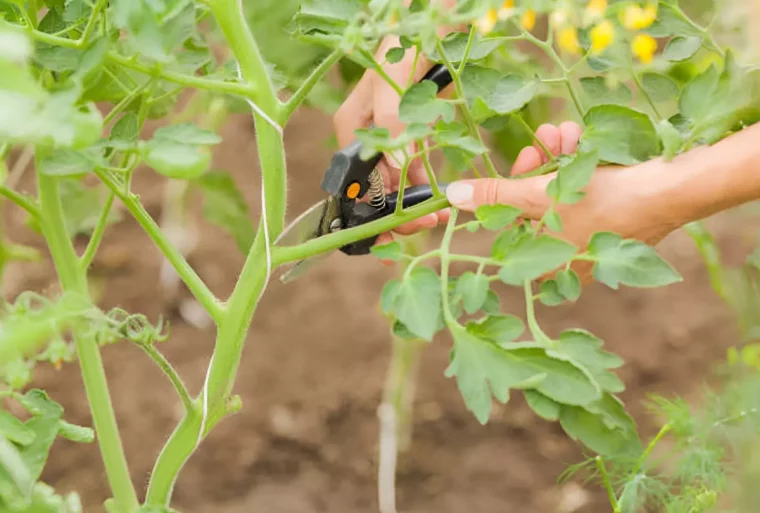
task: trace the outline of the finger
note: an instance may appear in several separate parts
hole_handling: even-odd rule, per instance
[[[518,180],[491,178],[464,180],[450,184],[447,188],[446,194],[449,201],[454,207],[471,212],[481,205],[508,204],[520,209],[523,217],[530,219],[540,219],[551,204],[545,191],[550,180],[554,178],[554,173],[545,175]]]
[[[560,145],[562,154],[571,154],[575,152],[578,146],[582,132],[581,126],[573,122],[564,122],[559,125],[561,143]]]
[[[561,150],[561,134],[559,128],[550,124],[542,124],[536,131],[536,136],[552,155],[559,155]],[[538,142],[534,142],[534,146],[539,153],[542,159],[542,163],[548,162],[549,157]]]
[[[512,175],[519,175],[534,170],[542,165],[542,156],[536,148],[532,146],[524,147],[518,155],[512,168]]]
[[[434,213],[419,218],[415,220],[396,227],[393,231],[401,235],[411,235],[420,231],[432,229],[438,225],[438,216]]]
[[[451,215],[451,211],[450,207],[440,211],[436,213],[436,215],[438,219],[438,223],[439,225],[446,224],[448,223]]]
[[[365,73],[351,93],[333,116],[333,123],[339,147],[344,147],[351,143],[355,138],[354,131],[359,128],[364,128],[368,127],[372,118],[372,87],[371,76]]]

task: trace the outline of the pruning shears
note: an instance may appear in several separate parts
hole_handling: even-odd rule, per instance
[[[360,157],[362,150],[361,142],[355,141],[334,153],[321,183],[321,188],[329,195],[305,211],[289,224],[277,239],[274,244],[296,245],[340,230],[358,226],[392,214],[397,206],[398,191],[386,195],[383,178],[376,166],[383,156],[380,152],[365,160]],[[299,277],[316,263],[327,256],[329,252],[291,263],[280,277],[280,281],[287,282]],[[419,185],[404,189],[402,202],[405,209],[430,199],[432,195],[431,185]],[[439,92],[451,83],[452,78],[446,66],[437,64],[420,81],[430,80],[435,83]],[[367,255],[378,237],[373,236],[341,247],[340,251],[347,255]],[[358,201],[366,197],[368,201]]]

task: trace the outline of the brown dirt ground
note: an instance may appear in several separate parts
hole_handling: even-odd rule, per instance
[[[336,253],[305,277],[287,287],[274,282],[263,299],[252,325],[235,390],[243,399],[244,409],[215,428],[187,465],[176,486],[174,506],[184,512],[376,512],[377,414],[390,353],[388,329],[377,308],[380,289],[393,272],[371,258],[352,259]],[[417,393],[412,446],[399,462],[398,509],[406,513],[475,511],[509,513],[607,512],[603,492],[580,482],[556,485],[559,474],[582,455],[557,426],[535,418],[518,398],[497,410],[491,422],[483,428],[465,409],[454,382],[443,377],[450,342],[442,336],[423,353]],[[658,290],[612,290],[592,285],[576,305],[538,310],[543,324],[551,334],[570,327],[585,327],[606,340],[609,348],[626,358],[621,374],[628,388],[623,396],[647,434],[657,428],[641,404],[649,393],[692,395],[709,376],[713,364],[736,339],[731,315],[712,293],[697,253],[684,233],[676,233],[661,244],[662,252],[686,278],[683,283]],[[92,272],[104,308],[118,307],[171,321],[171,337],[162,348],[195,393],[200,387],[214,338],[213,330],[192,328],[177,314],[177,299],[165,295],[158,285],[160,257],[138,226],[127,217],[108,231]],[[157,453],[180,415],[177,398],[157,368],[136,348],[122,342],[103,350],[111,391],[135,483],[142,492]],[[291,198],[290,217],[320,197],[319,179],[330,153],[321,139],[332,129],[327,115],[304,110],[286,132]],[[101,511],[107,488],[97,446],[58,441],[43,477],[62,491],[78,490],[87,511]],[[215,151],[215,166],[233,173],[253,210],[258,212],[258,175],[254,132],[245,116],[237,116],[224,128],[224,142]],[[210,225],[201,222],[200,241],[189,260],[217,294],[228,295],[243,261],[232,240]],[[68,420],[89,425],[90,420],[76,363],[57,371],[41,365],[35,382],[64,404]],[[52,284],[51,265],[14,265],[6,276],[5,295],[12,298],[23,289],[44,290]],[[727,256],[736,263],[746,251],[746,243],[728,216],[712,220]],[[159,217],[162,181],[141,168],[135,184],[152,216]],[[501,290],[502,303],[508,312],[523,312],[521,293]],[[37,244],[36,237],[17,225],[11,232],[17,241]],[[467,251],[486,251],[488,239],[469,239]],[[9,212],[11,221],[18,225],[18,212]],[[21,188],[33,191],[31,178]]]

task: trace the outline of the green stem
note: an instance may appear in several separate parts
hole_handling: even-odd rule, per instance
[[[475,36],[476,30],[474,26],[470,30],[468,38],[463,55],[463,56],[457,69],[457,75],[461,74],[468,59],[472,46]]]
[[[550,162],[554,162],[558,160],[556,156],[552,153],[536,134],[535,132],[520,114],[516,114],[511,117],[518,120],[519,124],[524,127],[531,137],[539,146],[544,152]]]
[[[437,51],[451,75],[457,97],[463,99],[465,98],[463,85],[459,74],[446,55],[441,40],[436,40],[436,47]],[[470,135],[483,145],[483,141],[477,125],[466,102],[462,102],[459,106],[466,123],[470,132]],[[500,177],[488,153],[481,155],[486,166],[489,176],[494,177]]]
[[[543,342],[549,344],[553,343],[551,339],[546,335],[540,327],[537,321],[535,312],[534,297],[532,290],[532,283],[529,279],[524,282],[524,290],[526,306],[526,314],[529,330],[531,334],[536,342]]]
[[[443,197],[429,200],[405,210],[401,214],[389,216],[355,227],[328,234],[295,246],[279,246],[273,248],[274,267],[287,263],[335,250],[349,243],[389,231],[401,225],[428,214],[436,212],[450,206],[447,198]]]
[[[162,353],[155,348],[154,344],[140,344],[141,349],[155,362],[168,378],[174,387],[187,411],[194,410],[194,404],[184,383],[176,371]]]
[[[455,231],[458,208],[452,208],[450,218],[443,236],[440,248],[441,253],[440,258],[440,265],[442,304],[443,315],[447,326],[451,329],[452,326],[457,325],[457,320],[452,316],[448,288],[449,282],[448,277],[450,260],[451,258],[450,251],[450,247]]]
[[[405,159],[402,167],[397,198],[397,203],[395,209],[395,214],[398,215],[404,212],[403,201],[406,184],[407,180],[408,170],[410,165],[410,161],[408,157],[404,151],[405,155]]]
[[[229,299],[223,316],[218,322],[217,339],[202,392],[197,400],[199,410],[187,413],[168,440],[154,467],[148,489],[146,503],[153,505],[165,506],[169,504],[175,480],[184,465],[208,431],[228,413],[227,403],[241,359],[243,346],[256,307],[269,279],[271,243],[283,229],[286,200],[286,183],[285,160],[282,133],[257,113],[255,118],[259,156],[263,177],[263,191],[262,214],[257,233],[236,285]],[[209,2],[217,22],[238,62],[243,76],[257,84],[259,92],[259,107],[272,118],[279,119],[280,105],[254,40],[246,24],[244,15],[237,0],[214,0]]]
[[[96,226],[89,241],[84,253],[80,259],[80,265],[84,272],[86,273],[96,253],[102,239],[112,207],[115,196],[114,192],[110,191],[105,204],[102,210]]]
[[[89,38],[96,24],[99,14],[104,7],[108,0],[98,0],[92,10],[86,26],[79,39],[80,44],[85,44]]]
[[[117,510],[121,513],[131,513],[137,510],[138,502],[131,480],[117,425],[99,349],[95,337],[75,328],[74,338],[86,393],[92,415],[98,442]],[[39,200],[41,207],[43,233],[46,239],[64,292],[72,292],[89,298],[87,282],[67,232],[56,179],[38,173]]]
[[[603,484],[608,494],[609,500],[614,512],[617,513],[619,510],[619,505],[614,491],[611,484],[609,477],[603,461],[601,457],[597,456],[595,459],[597,467],[599,471],[602,478]]]
[[[430,161],[428,152],[423,150],[422,154],[422,158],[428,180],[430,184],[432,193],[434,197],[440,196],[441,192],[437,182],[437,180]]]
[[[288,119],[302,103],[313,88],[324,76],[332,67],[336,63],[339,61],[343,54],[341,51],[336,49],[317,66],[296,91],[291,98],[288,99],[284,106],[282,115],[283,121]]]
[[[18,206],[25,210],[32,216],[37,219],[40,219],[40,212],[37,206],[29,199],[25,196],[1,184],[0,189],[0,194],[13,202]]]
[[[671,423],[666,423],[659,431],[655,437],[651,440],[641,457],[639,459],[635,468],[632,473],[632,475],[638,474],[641,469],[652,452],[661,439],[669,432],[672,427]]]
[[[193,295],[215,321],[219,321],[223,314],[224,309],[218,300],[186,260],[180,252],[168,239],[157,224],[145,210],[135,195],[126,191],[112,178],[104,171],[96,168],[95,173],[120,200],[175,269],[178,275],[182,277],[188,288]]]
[[[399,96],[403,96],[404,90],[393,78],[388,75],[384,68],[370,52],[365,51],[361,51],[362,55],[373,63],[373,70],[386,82],[394,89]]]

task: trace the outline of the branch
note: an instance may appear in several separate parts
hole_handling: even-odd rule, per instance
[[[86,272],[90,265],[99,246],[102,239],[111,210],[114,201],[115,193],[111,191],[102,210],[96,226],[89,241],[84,253],[80,259],[80,264],[84,272]]]
[[[316,84],[317,84],[331,68],[343,55],[341,51],[336,49],[317,66],[293,95],[285,104],[282,112],[283,122],[288,119],[303,101]]]
[[[159,367],[169,379],[177,392],[187,412],[194,410],[193,401],[183,381],[176,371],[162,353],[155,348],[154,344],[138,344],[143,350]]]
[[[190,291],[193,295],[218,324],[224,313],[224,309],[219,301],[178,250],[167,238],[156,223],[132,194],[123,190],[105,171],[96,168],[95,173],[123,203],[153,242],[160,250],[182,278]]]
[[[0,185],[0,195],[4,196],[26,211],[36,219],[40,219],[40,211],[36,205],[27,197],[11,189],[4,185]]]

